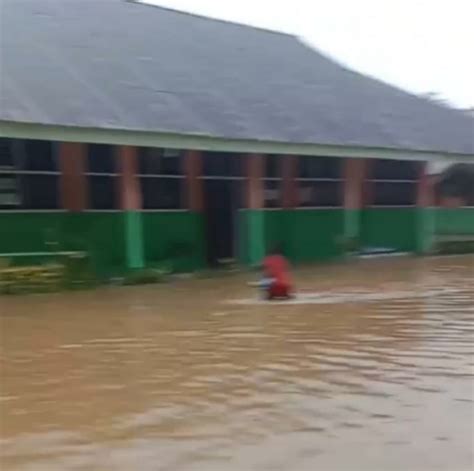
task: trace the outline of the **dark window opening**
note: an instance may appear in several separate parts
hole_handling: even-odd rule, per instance
[[[417,185],[416,183],[384,182],[373,182],[374,196],[373,204],[376,206],[413,206],[416,202],[416,193]]]
[[[23,209],[56,209],[60,208],[59,195],[59,175],[33,175],[29,174],[22,177],[23,195],[24,200],[23,205]]]
[[[264,196],[265,208],[277,208],[281,207],[281,181],[275,180],[264,180]]]
[[[143,200],[143,208],[148,210],[157,209],[182,209],[182,179],[159,177],[148,177],[146,178],[141,178],[141,184]]]
[[[300,156],[298,159],[298,173],[300,178],[329,179],[337,179],[341,178],[342,172],[342,162],[340,158],[304,156]]]
[[[21,209],[34,210],[52,210],[60,208],[59,187],[59,176],[54,145],[53,142],[38,140],[0,139],[0,209],[15,210]]]
[[[117,208],[117,185],[116,178],[109,176],[89,176],[88,180],[89,188],[90,209],[99,210],[112,210]]]
[[[116,166],[115,151],[114,147],[110,145],[96,144],[92,144],[88,146],[88,173],[93,173],[112,174],[116,173]]]
[[[298,201],[300,207],[315,207],[317,203],[316,204],[315,191],[315,182],[301,182],[298,187]]]
[[[13,154],[12,149],[12,140],[10,139],[0,138],[0,170],[3,168],[10,169],[15,166]]]
[[[282,157],[275,155],[265,155],[265,178],[281,178],[282,176],[281,167]]]
[[[393,160],[375,159],[369,164],[371,169],[370,171],[371,179],[380,180],[412,180],[414,181],[419,179],[420,169],[420,163],[418,162]]]
[[[21,206],[21,195],[18,178],[15,174],[0,173],[0,209],[16,209]]]
[[[30,171],[57,171],[58,167],[54,144],[48,141],[34,140],[24,140],[23,156],[22,169]]]
[[[300,181],[298,189],[298,199],[300,207],[342,207],[342,186],[340,182],[336,181]]]
[[[184,155],[181,150],[140,147],[138,150],[138,173],[142,175],[183,175],[183,163]]]
[[[207,152],[202,154],[203,162],[203,176],[222,177],[238,177],[242,176],[242,158],[239,154],[227,153]]]

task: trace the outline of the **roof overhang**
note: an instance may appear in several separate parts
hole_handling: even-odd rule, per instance
[[[416,161],[433,161],[449,163],[474,163],[474,155],[425,151],[417,151],[406,149],[395,149],[371,147],[358,147],[303,143],[239,139],[229,139],[197,134],[181,134],[161,132],[148,132],[133,130],[76,127],[5,121],[0,120],[0,137],[11,138],[48,140],[62,142],[72,142],[138,146],[225,152],[248,153],[262,153],[267,154],[324,156],[346,158],[390,159]]]

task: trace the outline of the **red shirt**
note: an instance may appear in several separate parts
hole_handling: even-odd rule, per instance
[[[289,265],[287,261],[284,256],[278,255],[272,255],[266,257],[263,262],[263,266],[267,277],[275,279],[276,284],[287,287],[291,287],[291,280],[289,272]]]

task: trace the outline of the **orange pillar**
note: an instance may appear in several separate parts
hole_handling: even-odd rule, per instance
[[[344,168],[344,207],[351,210],[360,209],[365,205],[364,197],[368,195],[366,177],[366,172],[367,164],[365,159],[359,159],[350,158],[345,159]]]
[[[368,197],[366,176],[367,167],[367,163],[365,159],[346,158],[344,162],[344,181],[343,194],[344,216],[344,237],[346,242],[359,240],[361,227],[361,210],[367,202]]]
[[[201,178],[203,170],[202,163],[202,154],[200,151],[190,150],[185,153],[184,160],[184,172],[186,179],[186,184],[183,190],[184,196],[183,200],[187,202],[187,207],[190,211],[197,212],[202,212],[204,207],[203,182]]]
[[[251,154],[247,156],[247,189],[246,193],[247,209],[264,209],[264,188],[263,184],[264,172],[264,165],[265,163],[264,156],[259,154]]]
[[[435,203],[434,178],[428,174],[428,164],[425,162],[421,162],[419,177],[417,184],[417,194],[416,207],[417,205],[416,228],[417,253],[422,254],[430,252],[434,244],[435,226],[435,218],[434,207]]]
[[[117,165],[119,176],[118,180],[119,208],[125,210],[140,210],[142,207],[142,198],[139,178],[137,177],[138,169],[138,161],[137,150],[135,147],[127,146],[119,146],[117,149]]]
[[[58,147],[59,166],[61,174],[60,183],[61,207],[69,211],[78,212],[86,210],[88,206],[88,182],[86,177],[87,151],[87,145],[79,143],[60,143]]]
[[[123,212],[124,220],[125,256],[126,267],[130,269],[138,269],[143,268],[145,264],[144,255],[144,248],[141,207],[142,209],[142,198],[140,181],[137,175],[138,171],[138,157],[136,148],[128,146],[118,146],[116,156],[119,176],[118,181],[118,192],[120,208]]]
[[[293,155],[281,156],[282,182],[282,207],[285,209],[292,209],[298,206],[298,194],[297,181],[298,157]]]
[[[264,171],[264,156],[257,154],[251,154],[246,156],[246,177],[245,196],[246,208],[242,213],[241,225],[240,256],[244,263],[251,265],[256,265],[260,263],[265,254],[264,225],[264,187],[263,183]]]

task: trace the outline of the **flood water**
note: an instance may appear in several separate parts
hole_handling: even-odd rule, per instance
[[[309,301],[281,305],[255,302],[253,291],[245,286],[249,274],[222,278],[183,280],[160,286],[103,289],[92,292],[0,298],[1,340],[0,442],[2,471],[114,470],[123,471],[347,470],[465,470],[473,468],[474,373],[474,258],[467,256],[425,259],[386,259],[307,268],[297,271],[298,286]],[[323,296],[307,295],[315,290]]]

